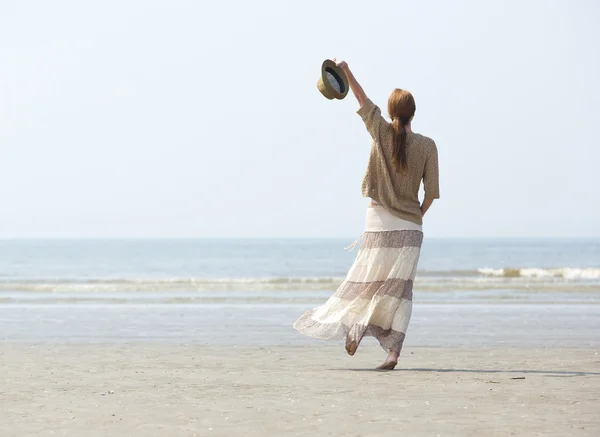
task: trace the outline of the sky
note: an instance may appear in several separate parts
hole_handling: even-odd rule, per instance
[[[434,139],[439,151],[441,198],[435,202],[423,221],[427,237],[600,237],[600,145],[597,132],[600,122],[600,2],[589,1],[306,1],[256,0],[252,1],[106,0],[101,2],[1,0],[0,11],[0,238],[117,237],[354,237],[363,231],[366,202],[360,191],[371,140],[356,112],[358,105],[352,94],[342,101],[327,101],[315,88],[324,58],[346,59],[368,96],[385,111],[388,94],[397,86],[412,91],[418,106],[412,129]]]

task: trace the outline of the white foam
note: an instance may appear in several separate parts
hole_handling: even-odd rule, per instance
[[[481,268],[476,270],[482,275],[489,276],[504,276],[504,269],[485,268]]]
[[[600,279],[600,268],[553,268],[549,269],[539,268],[524,268],[516,269],[504,268],[500,269],[488,268],[483,268],[477,269],[478,273],[485,276],[513,278],[517,277],[526,278],[560,278],[568,280],[589,280]]]
[[[85,293],[124,292],[213,291],[283,291],[322,290],[335,291],[345,278],[341,277],[249,277],[231,278],[166,277],[162,278],[98,278],[82,279],[70,278],[0,279],[0,292]],[[570,267],[543,269],[545,268],[482,268],[470,271],[441,271],[417,272],[415,283],[415,290],[478,290],[503,288],[540,290],[545,288],[564,287],[576,290],[600,287],[600,268],[576,268]]]
[[[0,281],[0,291],[66,292],[119,292],[142,291],[194,290],[198,291],[239,290],[335,290],[344,278],[327,277],[257,277],[253,278],[163,278],[100,279],[80,280],[63,279],[51,280]]]

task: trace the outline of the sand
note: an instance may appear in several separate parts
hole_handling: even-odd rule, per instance
[[[372,343],[362,346],[355,358],[344,355],[342,344],[320,343],[311,346],[237,347],[143,343],[115,345],[29,345],[21,343],[0,344],[2,376],[0,395],[0,436],[144,436],[365,436],[600,436],[600,350],[587,348],[536,349],[518,348],[406,348],[397,371],[383,373],[370,370],[384,357],[382,351]]]

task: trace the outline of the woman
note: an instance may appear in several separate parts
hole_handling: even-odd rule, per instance
[[[362,185],[363,196],[371,199],[366,216],[366,227],[359,252],[345,280],[331,298],[322,306],[303,314],[294,324],[295,329],[304,334],[319,339],[346,339],[346,351],[353,356],[364,336],[374,336],[389,354],[378,370],[393,370],[397,364],[412,312],[412,288],[423,238],[422,218],[439,194],[437,149],[433,140],[412,131],[411,124],[416,108],[414,98],[407,90],[395,89],[388,100],[388,113],[392,123],[382,118],[380,110],[367,96],[353,75],[347,63],[342,61],[336,64],[347,74],[350,87],[360,106],[358,111],[373,141],[367,169]],[[424,185],[425,196],[423,202],[419,203],[418,194],[422,180]]]

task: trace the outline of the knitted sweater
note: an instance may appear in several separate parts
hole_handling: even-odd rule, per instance
[[[396,216],[421,225],[422,217],[418,195],[422,179],[426,198],[439,198],[439,184],[437,148],[433,140],[420,134],[412,133],[407,133],[406,146],[407,170],[397,172],[393,158],[393,126],[383,118],[380,109],[371,100],[367,100],[357,112],[362,118],[369,133],[373,140],[367,169],[362,184],[362,193],[364,197],[369,197],[381,205]]]

